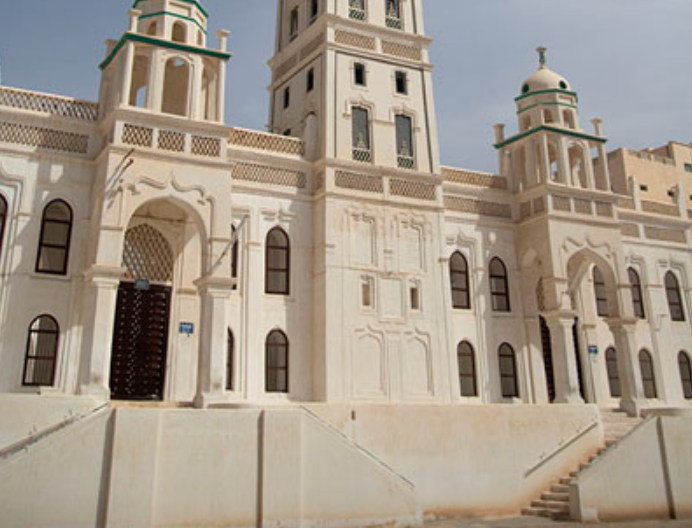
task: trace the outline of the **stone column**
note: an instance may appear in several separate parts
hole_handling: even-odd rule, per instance
[[[195,406],[199,408],[205,408],[212,404],[226,402],[225,378],[227,363],[227,349],[228,303],[235,280],[228,278],[206,277],[195,282],[202,300],[201,323],[199,342],[199,361],[197,391],[194,402]]]
[[[539,142],[539,154],[540,152],[539,169],[537,184],[539,185],[550,181],[550,171],[549,148],[548,137],[544,133],[540,135]]]
[[[566,138],[560,137],[557,144],[558,152],[558,174],[559,172],[558,182],[567,185],[572,185],[571,178],[571,169],[568,151],[567,150]]]
[[[614,338],[617,355],[618,369],[622,392],[621,403],[621,409],[631,416],[638,417],[646,402],[638,357],[638,349],[635,337],[636,320],[612,320],[608,322]]]
[[[150,58],[149,73],[147,91],[147,98],[146,105],[147,109],[156,112],[160,112],[162,107],[163,85],[165,73],[165,67],[162,61],[163,51],[159,48],[154,48],[151,53]]]
[[[124,270],[118,267],[94,266],[89,270],[85,279],[87,283],[84,292],[83,305],[84,321],[83,319],[84,331],[82,341],[82,357],[80,371],[79,394],[98,396],[106,398],[110,398],[110,365],[114,326],[119,284]]]
[[[576,352],[574,350],[573,326],[575,321],[574,313],[558,312],[544,315],[551,333],[552,354],[553,360],[556,391],[555,403],[562,404],[583,404],[584,401],[580,394]]]
[[[216,94],[217,98],[216,105],[216,120],[220,123],[224,123],[225,119],[225,96],[226,74],[226,61],[220,58],[219,63]],[[219,47],[220,51],[225,52],[227,51],[227,42],[230,32],[226,30],[219,30],[217,34],[219,39]]]
[[[134,64],[135,46],[132,41],[128,41],[125,45],[122,66],[123,70],[122,70],[120,102],[120,107],[129,106],[132,81],[132,77]]]

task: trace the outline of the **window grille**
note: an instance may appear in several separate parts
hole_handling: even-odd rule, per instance
[[[403,29],[403,25],[401,15],[401,9],[399,0],[386,0],[386,25],[388,28],[400,30]]]
[[[352,150],[353,160],[364,163],[372,163],[372,156],[370,139],[369,120],[369,115],[367,110],[355,106],[352,110]]]
[[[133,281],[139,279],[144,279],[160,283],[170,283],[173,279],[174,259],[172,250],[168,242],[158,230],[147,224],[141,224],[131,228],[126,232],[122,259],[122,265],[126,270],[124,280]]]
[[[367,18],[367,13],[365,4],[365,0],[349,0],[349,18],[360,21],[365,22]]]
[[[397,148],[397,162],[399,168],[411,170],[415,168],[415,159],[413,149],[413,140],[412,119],[404,115],[397,115],[395,119]]]
[[[673,272],[668,272],[665,277],[665,287],[672,320],[676,322],[683,322],[686,320],[682,297],[678,280]]]

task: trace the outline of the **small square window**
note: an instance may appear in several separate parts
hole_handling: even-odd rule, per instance
[[[368,277],[364,277],[361,281],[361,303],[364,308],[368,308],[370,309],[374,308],[372,279]]]
[[[668,194],[669,197],[674,198],[675,198],[676,194],[675,190],[674,189],[670,189],[667,194]]]
[[[365,65],[361,63],[356,63],[354,67],[354,83],[359,86],[366,86],[366,72]]]
[[[395,75],[396,92],[399,94],[408,95],[408,81],[406,72],[397,71]]]
[[[640,185],[640,190],[643,192],[648,192],[649,190],[649,189],[648,185]]]
[[[684,170],[687,172],[692,173],[692,163],[685,163],[684,166]]]
[[[284,130],[283,135],[286,136],[291,136],[292,132],[291,128]]]
[[[283,98],[283,104],[284,108],[288,108],[290,105],[290,88],[288,87],[284,89]]]

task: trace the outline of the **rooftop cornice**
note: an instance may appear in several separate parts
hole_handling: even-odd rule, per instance
[[[609,140],[606,138],[592,135],[570,129],[543,125],[538,127],[514,136],[494,145],[495,149],[500,149],[540,132],[545,131],[577,138],[605,144]]]

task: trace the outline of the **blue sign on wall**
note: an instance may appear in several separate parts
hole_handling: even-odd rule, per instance
[[[599,351],[597,346],[589,346],[588,349],[590,355],[598,355]]]
[[[195,328],[195,327],[194,323],[182,322],[179,325],[179,333],[185,335],[190,335],[194,334]]]

